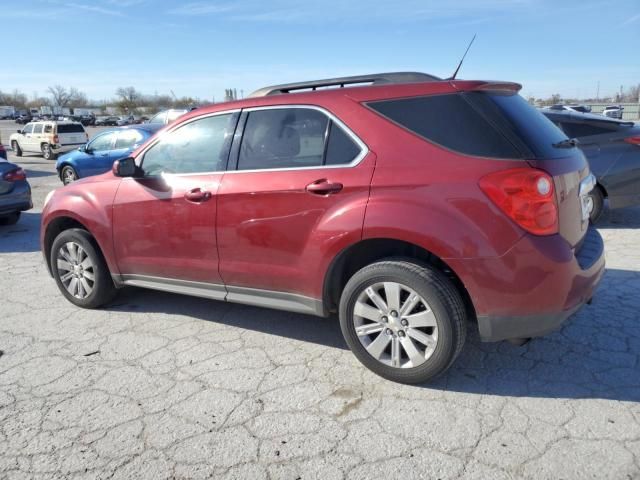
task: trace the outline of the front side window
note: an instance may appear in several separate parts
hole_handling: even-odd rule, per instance
[[[42,134],[43,132],[43,124],[36,124],[34,127],[33,133],[36,134]]]
[[[199,119],[190,122],[164,134],[159,141],[145,153],[141,164],[145,176],[156,176],[164,173],[175,174],[214,172],[225,170],[230,145],[238,115],[234,114],[224,114]]]
[[[238,170],[319,167],[325,165],[337,165],[350,163],[359,155],[361,148],[342,128],[318,110],[307,108],[278,108],[253,111],[249,113],[245,126],[238,159]]]
[[[23,134],[31,134],[33,131],[34,124],[28,124],[24,127],[23,132]]]
[[[115,149],[121,149],[130,148],[137,144],[141,143],[143,139],[142,134],[136,130],[130,129],[119,132],[115,145]]]
[[[97,137],[88,144],[88,150],[95,151],[104,151],[111,150],[113,140],[115,133],[106,133]]]

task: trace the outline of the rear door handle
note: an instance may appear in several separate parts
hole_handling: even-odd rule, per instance
[[[343,184],[335,182],[331,182],[326,179],[320,179],[306,186],[306,191],[313,194],[322,195],[326,195],[339,192],[343,189]]]
[[[185,193],[185,197],[188,201],[197,203],[202,202],[209,200],[212,196],[211,192],[202,190],[201,188],[195,188]]]

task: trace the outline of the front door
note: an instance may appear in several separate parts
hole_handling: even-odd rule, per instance
[[[176,126],[139,154],[135,161],[142,169],[140,177],[123,179],[117,192],[113,207],[114,243],[118,267],[125,282],[129,279],[140,285],[170,284],[172,290],[183,288],[192,293],[207,290],[220,293],[219,298],[223,298],[224,291],[218,270],[218,257],[215,226],[216,218],[216,196],[225,169],[237,114],[228,113],[196,118]]]
[[[320,109],[311,107],[282,107],[276,108],[253,109],[242,115],[246,117],[240,147],[234,145],[230,169],[224,177],[218,195],[218,235],[221,275],[229,292],[229,299],[233,301],[233,295],[272,295],[274,291],[319,299],[318,285],[322,283],[320,268],[327,251],[340,242],[348,243],[359,240],[372,176],[375,158],[361,141],[336,119]]]
[[[28,123],[22,130],[22,137],[18,141],[20,148],[25,152],[30,152],[39,151],[39,149],[34,151],[34,145],[36,144],[33,133],[34,127],[34,123]]]
[[[117,132],[113,131],[108,131],[98,135],[87,144],[82,161],[77,162],[80,177],[85,177],[100,174],[106,172],[111,168],[113,161],[110,156]]]

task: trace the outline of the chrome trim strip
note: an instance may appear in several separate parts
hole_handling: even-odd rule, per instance
[[[181,294],[216,300],[307,314],[326,317],[322,301],[317,299],[297,294],[235,286],[226,286],[219,284],[208,283],[134,274],[114,274],[112,277],[117,287],[133,286],[168,292]]]

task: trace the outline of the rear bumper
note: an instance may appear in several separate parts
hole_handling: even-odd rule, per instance
[[[5,215],[27,210],[31,209],[33,206],[31,196],[31,189],[27,181],[16,182],[16,184],[11,192],[0,196],[0,215]]]
[[[604,272],[604,243],[598,231],[591,226],[580,246],[575,252],[564,239],[558,235],[547,237],[524,236],[505,256],[492,259],[477,259],[466,261],[466,273],[470,275],[461,277],[468,289],[476,308],[479,332],[482,341],[496,341],[514,338],[524,338],[541,336],[556,330],[585,304],[591,300]]]
[[[56,151],[58,153],[62,153],[71,151],[76,149],[86,144],[86,142],[81,142],[83,143],[66,144],[62,145],[58,144],[52,144],[51,146],[52,150]]]

